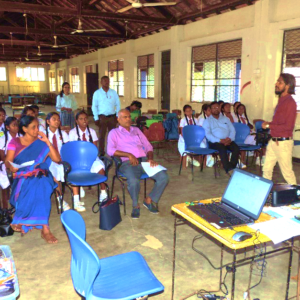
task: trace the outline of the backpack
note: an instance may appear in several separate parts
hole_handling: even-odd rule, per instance
[[[146,126],[143,130],[143,132],[149,141],[150,142],[159,141],[163,141],[165,138],[165,130],[162,123],[160,121],[159,123],[155,123],[151,124],[149,128],[147,130]]]
[[[177,117],[176,115],[176,117],[172,117],[167,119],[163,122],[163,125],[166,131],[165,134],[165,139],[168,140],[178,140],[179,138],[178,125],[179,127],[179,121]]]

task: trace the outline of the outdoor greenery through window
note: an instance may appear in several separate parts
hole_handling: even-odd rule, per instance
[[[0,81],[7,81],[6,72],[6,68],[4,67],[0,67]]]
[[[55,92],[56,90],[55,72],[54,71],[50,71],[49,74],[49,86],[50,92]]]
[[[108,64],[108,72],[110,80],[110,85],[112,88],[112,89],[116,90],[119,96],[124,96],[124,60],[119,59],[121,60],[109,61]]]
[[[295,76],[296,80],[296,90],[295,88],[296,93],[293,97],[297,104],[297,110],[300,110],[300,29],[285,31],[284,36],[283,58],[282,61],[282,72],[291,74]]]
[[[70,77],[71,75],[71,87],[72,93],[79,93],[80,91],[80,87],[79,72],[79,68],[77,67],[73,67],[75,68],[71,68]]]
[[[38,68],[26,67],[22,68],[20,67],[16,67],[16,73],[17,81],[36,81],[34,82],[41,81],[45,81],[45,69],[43,68]]]
[[[138,98],[154,98],[154,54],[150,54],[150,55],[139,56],[138,59],[137,63],[138,75]]]
[[[226,42],[201,46],[193,47],[192,52],[192,63],[191,102],[216,101],[222,100],[226,102],[232,103],[240,101],[240,97],[241,69],[242,40],[237,40]]]

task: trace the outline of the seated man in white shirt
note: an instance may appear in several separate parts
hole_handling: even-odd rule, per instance
[[[211,116],[204,120],[203,127],[205,129],[206,137],[209,143],[210,148],[218,151],[224,168],[226,173],[230,175],[232,171],[236,166],[238,162],[239,154],[239,148],[234,141],[236,132],[230,120],[226,117],[220,114],[220,106],[218,102],[212,102],[211,105]],[[229,162],[227,151],[231,151],[231,159]]]

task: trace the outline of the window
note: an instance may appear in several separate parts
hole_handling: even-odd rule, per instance
[[[195,47],[193,47],[192,52],[191,97],[191,102],[213,101],[217,101],[221,100],[232,103],[240,101],[240,94],[239,94],[241,79],[241,62],[242,40],[236,40],[227,42]]]
[[[84,82],[84,92],[86,95],[87,91],[87,82],[86,78],[87,80],[87,75],[85,74],[89,73],[93,73],[93,65],[89,65],[85,66]]]
[[[300,110],[300,29],[285,31],[284,36],[283,58],[282,59],[282,72],[291,74],[295,76],[296,80],[296,86],[295,90],[296,94],[293,97],[297,104],[297,110]]]
[[[80,91],[80,87],[79,72],[79,68],[77,67],[73,67],[75,68],[71,68],[71,84],[72,92],[75,93],[79,93]]]
[[[0,81],[7,81],[6,72],[6,68],[4,67],[0,67]]]
[[[59,90],[61,89],[63,84],[65,81],[65,71],[63,70],[58,70],[58,80]]]
[[[50,71],[49,74],[49,86],[50,92],[55,92],[56,90],[55,74],[55,72],[54,71]]]
[[[154,54],[149,54],[151,55],[139,56],[138,59],[137,65],[138,69],[138,98],[154,98]]]
[[[36,68],[26,67],[24,68],[16,67],[16,71],[17,81],[45,81],[45,69],[43,68]]]
[[[124,96],[124,60],[114,60],[116,61],[112,61],[108,62],[108,71],[110,80],[110,84],[112,87],[112,89],[116,90],[119,96]]]

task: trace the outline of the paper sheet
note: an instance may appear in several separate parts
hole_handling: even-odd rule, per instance
[[[267,236],[272,240],[274,244],[277,244],[284,241],[296,236],[300,236],[300,223],[297,219],[291,218],[282,217],[280,218],[264,222],[258,223],[251,225],[247,225],[251,228],[255,230],[258,230],[263,234]]]
[[[265,207],[263,210],[263,212],[268,214],[273,217],[278,218],[285,217],[289,218],[293,218],[296,215],[300,215],[300,210],[298,209],[293,209],[292,207],[288,206],[282,206],[280,207]]]
[[[25,167],[30,166],[34,164],[34,160],[30,161],[24,163],[20,165],[18,164],[16,164],[10,161],[9,162],[13,167],[19,169]]]
[[[161,171],[166,170],[167,170],[167,169],[160,165],[159,165],[155,167],[150,167],[150,163],[148,162],[142,162],[141,164],[146,174],[150,177],[154,176],[156,174]]]

